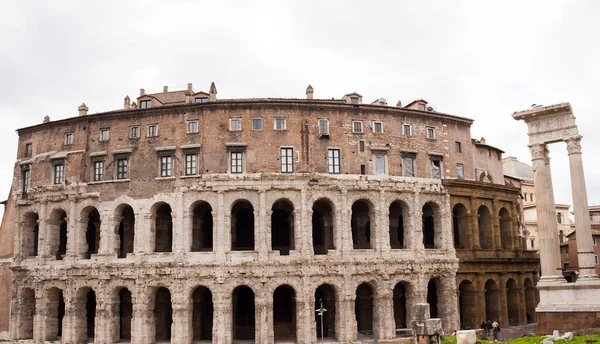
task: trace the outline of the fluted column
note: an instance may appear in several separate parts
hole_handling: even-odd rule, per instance
[[[551,174],[549,153],[545,144],[529,145],[531,153],[534,175],[534,179],[538,227],[540,259],[542,274],[540,282],[547,281],[563,281],[559,249],[557,222]]]
[[[578,136],[566,140],[569,159],[573,200],[573,206],[575,218],[575,225],[578,255],[579,274],[579,279],[598,279],[595,269],[594,250],[589,217],[589,211],[586,187],[582,159],[582,155],[580,142],[582,137]]]

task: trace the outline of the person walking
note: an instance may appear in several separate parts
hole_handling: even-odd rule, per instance
[[[493,338],[496,342],[500,341],[500,326],[498,322],[494,321],[492,325],[493,331]]]
[[[491,320],[487,320],[485,328],[487,336],[490,337],[492,334],[492,324]]]

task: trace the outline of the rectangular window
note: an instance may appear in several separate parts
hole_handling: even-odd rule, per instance
[[[65,136],[65,145],[72,145],[74,140],[74,134],[72,133],[67,133]]]
[[[328,172],[331,174],[339,174],[340,172],[340,150],[338,149],[328,149]]]
[[[25,143],[24,157],[31,157],[32,155],[32,145],[31,143],[27,143],[26,145]]]
[[[23,193],[27,193],[29,188],[30,180],[30,175],[31,177],[30,170],[30,166],[28,165],[24,166],[23,166],[21,171],[22,181],[22,191]]]
[[[152,106],[152,101],[150,100],[144,100],[140,101],[140,108],[143,109],[151,108]]]
[[[100,130],[100,141],[108,141],[109,139],[109,128],[104,128]]]
[[[464,179],[464,165],[460,163],[457,163],[456,165],[457,175],[457,179]]]
[[[241,118],[230,118],[230,131],[241,131]]]
[[[410,177],[414,177],[415,175],[415,166],[416,154],[412,153],[403,153],[402,156],[403,156],[402,160],[403,168],[403,176]]]
[[[562,224],[562,215],[561,213],[557,213],[556,216],[557,222],[558,224]]]
[[[424,111],[426,110],[425,104],[418,104],[418,109]]]
[[[274,123],[274,130],[286,130],[286,119],[281,117],[276,117]]]
[[[431,127],[427,127],[426,130],[427,139],[435,139],[435,128]]]
[[[232,152],[230,153],[231,161],[231,173],[243,173],[243,152]]]
[[[597,245],[596,237],[593,237],[593,245]]]
[[[130,137],[131,138],[139,138],[140,136],[140,127],[138,126],[133,126],[132,128],[131,126]]]
[[[442,177],[442,161],[441,157],[433,156],[431,158],[431,178],[436,179],[441,179]]]
[[[187,133],[198,133],[198,121],[196,120],[192,120],[194,121],[188,121],[187,124]]]
[[[376,175],[385,175],[386,172],[385,167],[385,154],[375,154],[374,159],[375,157],[375,169]]]
[[[293,148],[282,148],[280,149],[281,159],[281,172],[284,173],[292,173],[293,171]]]
[[[118,159],[117,160],[117,179],[127,179],[128,177],[128,159],[126,158],[120,158]]]
[[[358,98],[354,97],[351,97],[351,104],[355,104],[354,105],[358,104]]]
[[[353,132],[356,133],[363,133],[363,122],[361,121],[353,121]]]
[[[456,153],[462,153],[462,151],[461,142],[456,141],[455,144],[455,149]]]
[[[597,255],[595,255],[595,264],[598,265],[599,263],[599,259]]]
[[[403,135],[408,136],[412,135],[412,129],[410,124],[403,124]]]
[[[148,125],[148,134],[147,132],[148,137],[154,137],[158,136],[158,125],[156,124],[151,124],[153,125]]]
[[[103,177],[104,161],[102,160],[98,161],[95,161],[93,164],[94,171],[93,176],[93,181],[99,181],[103,180]]]
[[[319,119],[319,135],[322,136],[329,136],[329,120],[327,119]]]
[[[54,171],[54,184],[62,184],[64,180],[64,163],[57,163],[56,165],[55,163],[53,167]]]
[[[163,177],[171,177],[172,175],[172,156],[161,156],[160,159],[160,176]]]
[[[534,247],[534,239],[532,239],[530,240],[531,246],[532,250]]]
[[[366,165],[361,165],[361,167],[360,165],[361,175],[365,175],[366,173]]]
[[[359,140],[359,150],[360,152],[364,152],[365,150],[365,141],[361,140],[360,142]]]
[[[185,154],[185,175],[196,175],[197,173],[197,157],[198,157],[196,153],[188,153],[190,154]]]
[[[253,118],[252,121],[252,130],[254,131],[258,131],[263,130],[263,122],[262,118]]]
[[[208,98],[206,97],[196,97],[195,99],[195,103],[206,103],[208,102]]]
[[[383,127],[382,122],[375,121],[374,123],[373,121],[373,132],[376,133],[382,133],[383,131]]]

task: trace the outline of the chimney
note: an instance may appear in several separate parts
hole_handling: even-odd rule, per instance
[[[399,100],[396,105],[396,107],[402,107],[402,104],[400,100]]]
[[[163,86],[163,93],[168,93],[168,86]]]
[[[50,118],[47,114],[45,117],[44,115],[43,122],[43,123],[47,123],[50,122]]]
[[[187,88],[188,92],[193,93],[193,90],[192,83],[188,83]]]
[[[208,101],[216,101],[217,97],[216,99],[217,90],[214,82],[212,82],[209,91],[209,97]]]
[[[306,90],[306,94],[307,98],[308,99],[312,100],[313,99],[313,95],[314,91],[313,87],[309,84]]]
[[[131,103],[131,109],[137,109],[137,105],[135,101]]]
[[[79,112],[79,116],[86,116],[88,113],[88,107],[84,104],[86,103],[82,103],[78,108]]]
[[[124,108],[125,110],[129,110],[131,106],[130,101],[130,99],[128,95],[124,98]]]
[[[141,88],[143,89],[140,89],[140,97],[145,95],[145,89]]]

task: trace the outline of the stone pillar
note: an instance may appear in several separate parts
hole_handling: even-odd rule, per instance
[[[501,235],[500,222],[499,212],[498,199],[494,199],[492,202],[492,215],[491,213],[492,224],[491,228],[493,232],[493,248],[497,250],[502,249]]]
[[[476,249],[481,249],[479,233],[478,213],[477,198],[472,196],[470,200],[470,204],[469,215],[470,223],[469,228],[470,226],[471,240],[471,248]]]
[[[393,304],[393,292],[388,288],[380,288],[377,293],[377,296],[374,301],[374,305],[376,309],[375,315],[375,323],[376,327],[374,329],[378,339],[391,339],[395,338],[395,322]]]
[[[223,263],[226,259],[226,253],[231,247],[230,229],[228,233],[227,230],[230,225],[226,223],[230,218],[230,212],[225,210],[224,201],[224,191],[219,190],[217,194],[217,208],[216,212],[213,212],[213,220],[216,214],[216,235],[213,241],[213,247],[215,247],[216,255],[216,259],[218,263]]]
[[[314,332],[312,324],[311,320],[313,319],[312,313],[314,313],[313,306],[315,306],[311,304],[312,298],[308,295],[297,295],[296,302],[296,330],[297,342],[301,344],[306,343],[306,344],[313,343],[312,336]]]
[[[213,343],[220,344],[228,344],[232,342],[232,321],[233,317],[232,310],[233,312],[231,294],[223,292],[216,292],[212,295],[215,299],[214,305],[213,328]],[[223,285],[219,286],[223,288]]]
[[[498,298],[499,300],[499,317],[498,322],[504,327],[509,327],[508,316],[508,306],[507,283],[507,278],[505,274],[501,273],[499,277],[499,286],[500,294]]]
[[[145,243],[146,239],[146,233],[145,235],[146,230],[143,230],[147,224],[146,217],[141,215],[142,214],[138,212],[134,212],[134,229],[133,227],[134,235],[134,243],[133,254],[137,254],[146,252],[146,247]]]
[[[69,200],[69,208],[67,212],[67,243],[65,257],[73,256],[77,248],[79,240],[81,228],[77,219],[79,216],[76,215],[76,202],[74,198],[70,197]],[[83,245],[87,246],[85,239],[85,230],[83,233],[84,242],[83,240]]]
[[[258,210],[254,209],[255,227],[255,250],[258,251],[259,261],[268,261],[268,254],[271,248],[270,237],[270,232],[267,228],[267,220],[270,224],[270,215],[268,221],[267,219],[266,190],[259,190],[259,199]],[[268,214],[271,214],[270,210]]]
[[[575,218],[575,225],[578,255],[579,274],[579,279],[598,279],[595,269],[594,250],[589,217],[589,210],[582,158],[581,145],[580,146],[581,136],[577,136],[566,140],[570,166],[571,184],[573,199],[573,206]]]
[[[380,243],[377,249],[380,253],[380,255],[384,255],[391,251],[390,236],[389,205],[386,204],[385,190],[381,189],[379,195],[380,195],[379,200],[380,217],[378,218],[379,225],[376,229],[378,232],[377,237],[379,238],[378,242]],[[405,221],[408,219],[402,219]]]
[[[262,293],[255,298],[255,344],[274,344],[273,312],[273,299],[272,295],[266,294],[264,291],[256,291]]]
[[[518,219],[517,210],[515,202],[511,202],[511,212],[510,216],[511,222],[511,228],[510,235],[511,241],[509,249],[513,251],[515,250],[519,250],[520,252],[519,232],[518,230],[519,226]]]
[[[338,215],[337,225],[335,229],[335,236],[338,242],[336,242],[336,248],[341,249],[342,255],[351,254],[353,248],[351,228],[351,211],[349,208],[347,198],[347,189],[341,189],[341,203],[339,207],[336,207],[336,211]],[[340,246],[337,246],[339,241]]]
[[[77,299],[73,286],[69,286],[63,293],[65,305],[65,311],[63,319],[63,323],[62,342],[67,343],[71,342],[80,343],[81,341],[78,335],[80,335],[82,329],[80,326],[82,322],[78,321],[82,314],[78,314],[78,310],[81,310],[80,300]],[[83,308],[85,311],[85,304]]]
[[[423,205],[421,201],[420,195],[417,191],[415,194],[414,210],[412,215],[413,219],[413,249],[424,250],[423,235],[423,224],[422,219],[423,213],[422,208],[423,210]]]
[[[343,342],[351,342],[356,341],[357,337],[357,325],[355,313],[355,308],[356,296],[355,292],[347,291],[345,295],[342,296],[340,311],[340,332],[338,332],[336,327],[336,333],[338,337],[338,341]]]
[[[487,321],[486,309],[485,294],[485,287],[482,273],[473,281],[474,285],[474,289],[475,309],[477,313],[476,318],[476,324],[474,324],[474,328],[479,328],[481,323]]]
[[[172,252],[181,254],[182,253],[190,251],[190,242],[188,239],[188,234],[191,230],[191,226],[185,226],[186,219],[190,217],[189,216],[188,211],[183,209],[183,198],[182,194],[179,194],[176,199],[176,204],[175,209],[172,213],[173,238],[172,243]]]
[[[531,151],[534,174],[535,194],[537,206],[536,207],[538,226],[540,260],[542,275],[540,282],[549,281],[564,281],[562,274],[556,217],[556,213],[551,174],[549,153],[545,144],[529,145]]]
[[[192,311],[191,300],[188,293],[180,287],[175,289],[172,297],[173,303],[172,302],[173,312],[173,321],[171,333],[171,342],[174,343],[191,344],[193,339],[192,318]]]
[[[120,223],[124,216],[107,216],[106,214],[102,218],[100,226],[101,230],[100,231],[101,238],[100,241],[99,254],[106,255],[113,255],[118,252],[120,239],[118,233]]]
[[[133,313],[131,329],[131,344],[145,344],[154,343],[155,336],[155,332],[152,306],[149,302],[149,294],[144,287],[138,287],[132,293]]]

